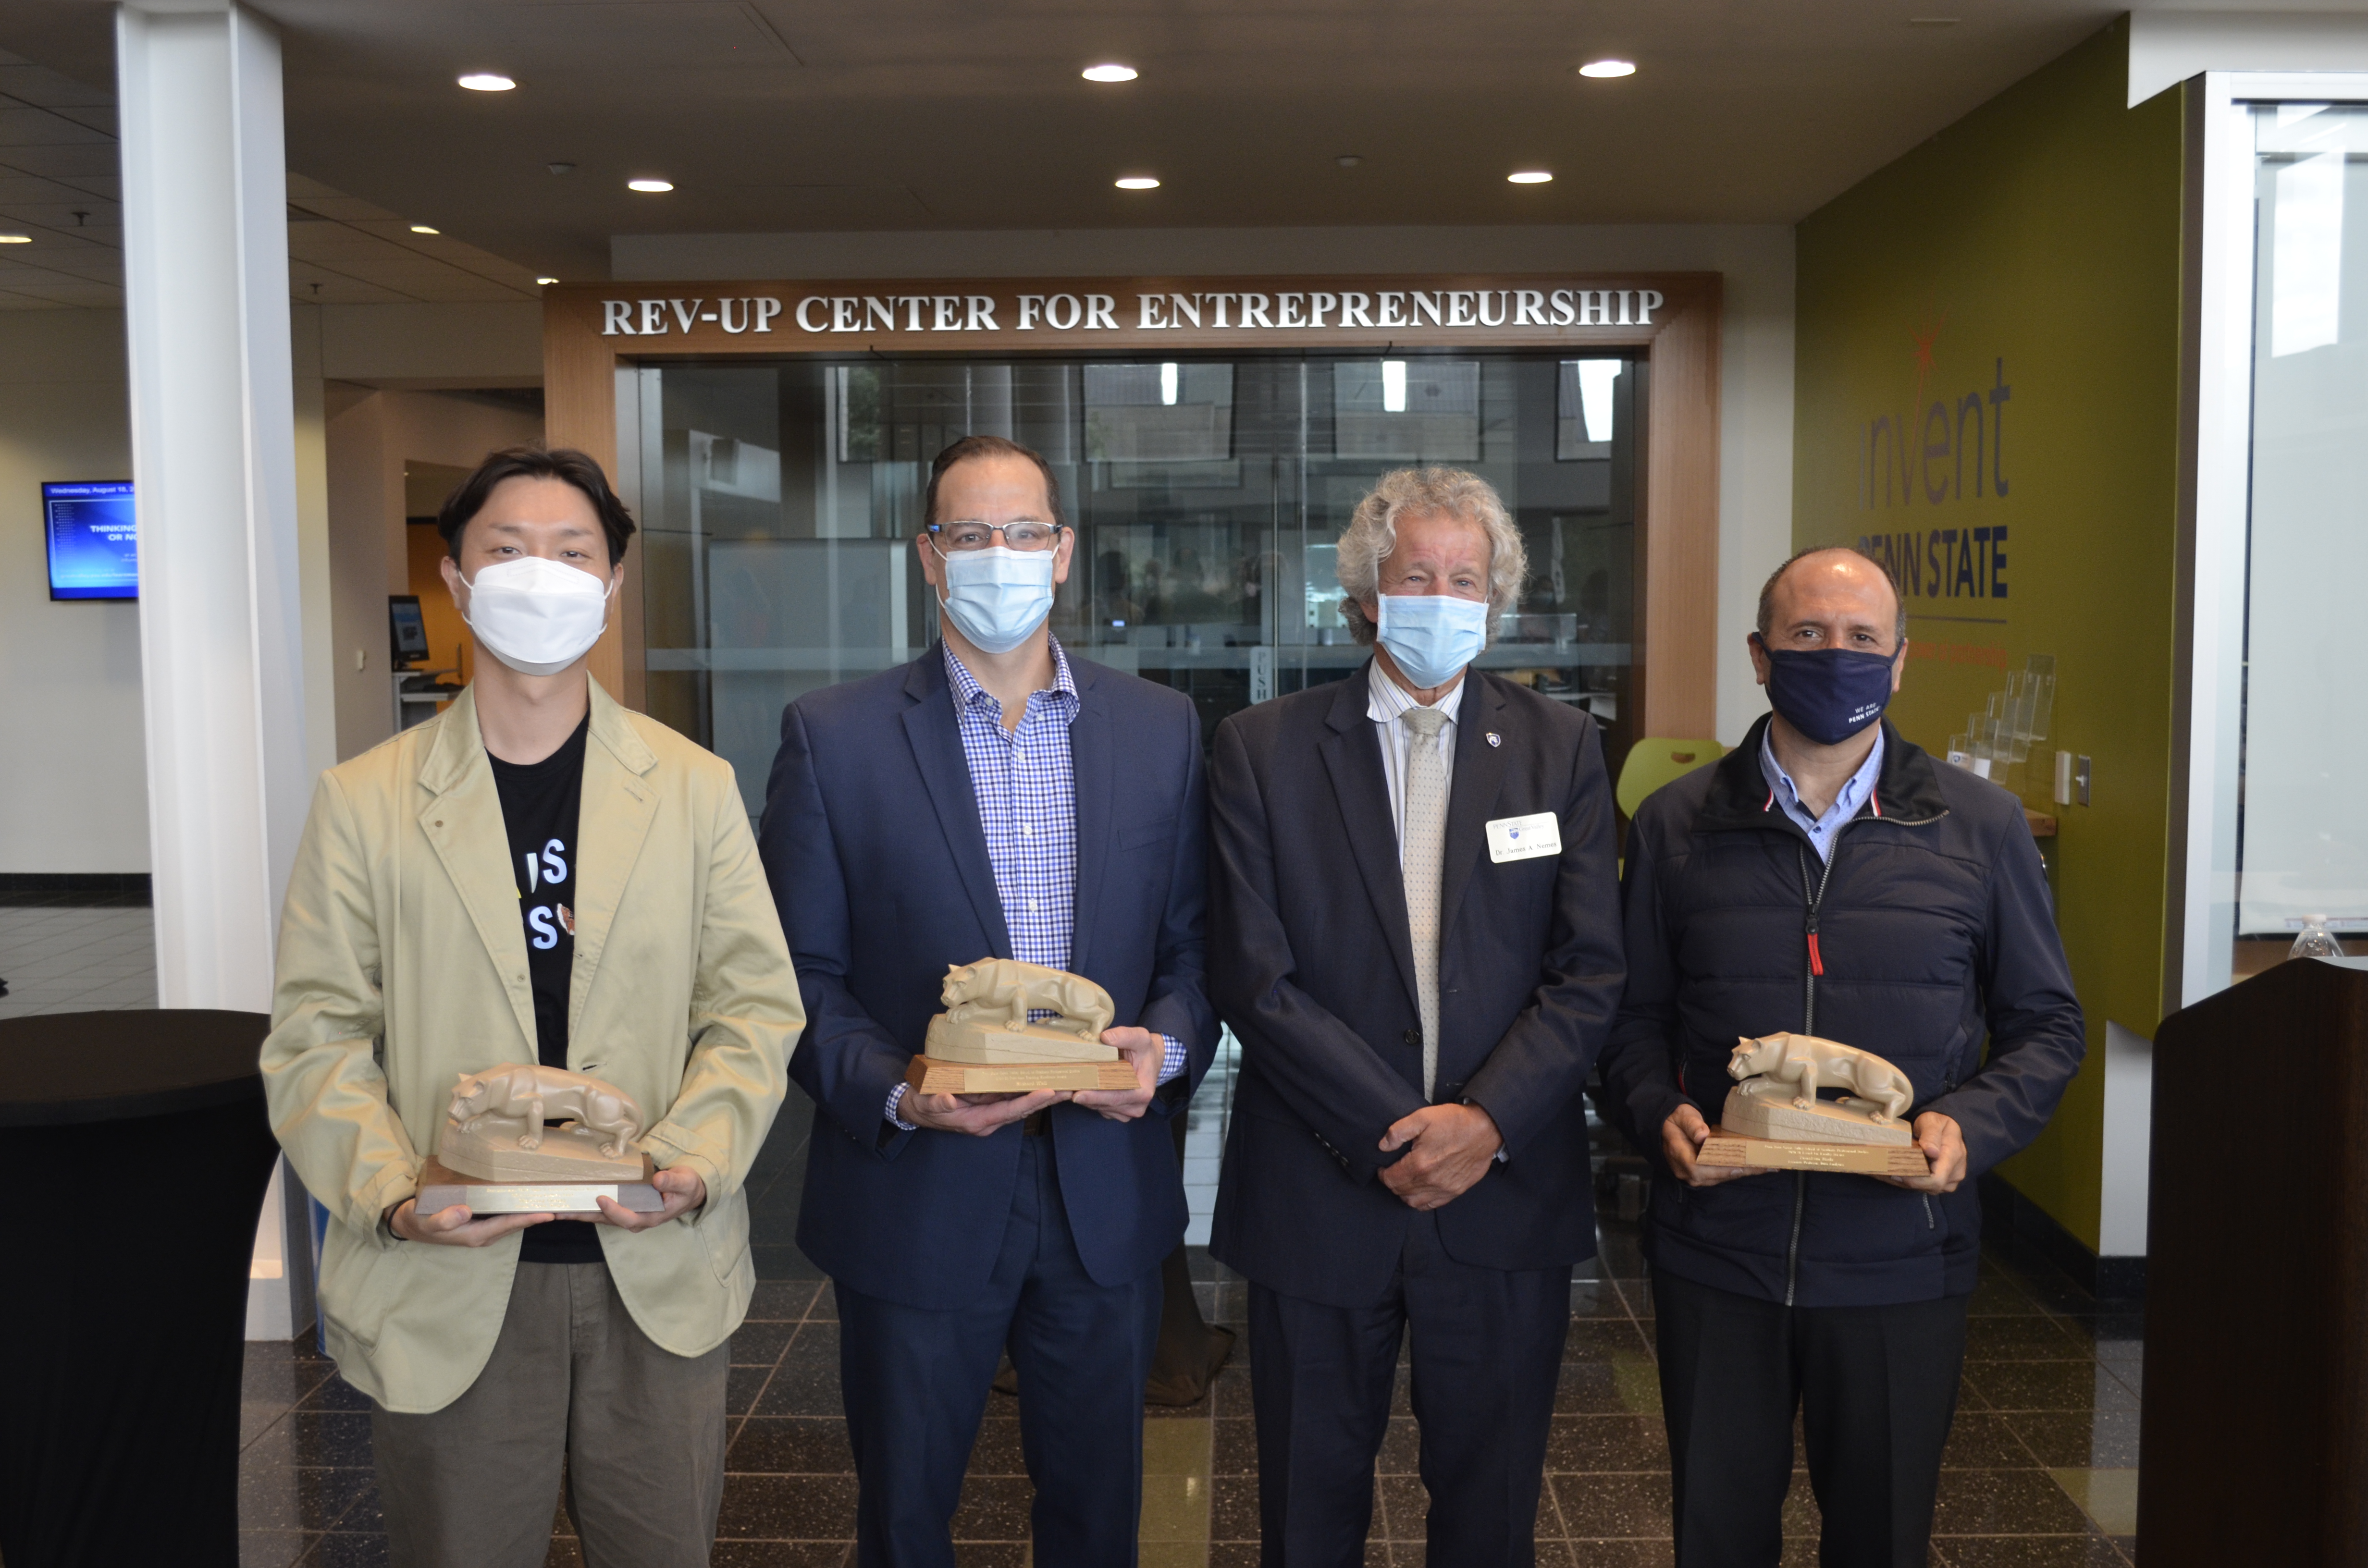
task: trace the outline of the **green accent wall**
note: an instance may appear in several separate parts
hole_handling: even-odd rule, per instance
[[[1814,213],[1798,229],[1794,543],[1865,543],[1910,579],[1910,665],[1892,713],[1907,737],[1938,755],[2031,653],[2056,655],[2058,684],[2051,736],[2025,767],[2024,801],[2061,819],[2049,856],[2060,925],[2088,1021],[2089,1060],[2047,1132],[2001,1174],[2092,1250],[2099,1243],[2106,1019],[2151,1037],[2162,1013],[2172,719],[2182,166],[2180,91],[2126,108],[2126,18],[2053,62]],[[2052,805],[2052,753],[2058,747],[2094,757],[2092,805]]]

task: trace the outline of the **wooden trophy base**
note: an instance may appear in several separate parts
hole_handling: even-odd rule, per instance
[[[664,1198],[650,1182],[655,1170],[647,1155],[641,1155],[640,1179],[545,1181],[495,1181],[454,1172],[432,1156],[423,1164],[416,1202],[416,1212],[432,1213],[456,1203],[466,1205],[474,1216],[507,1213],[598,1214],[598,1198],[609,1197],[634,1213],[653,1213],[664,1209]]]
[[[512,1183],[643,1180],[648,1162],[643,1153],[628,1145],[620,1156],[602,1153],[604,1136],[573,1122],[546,1128],[537,1148],[529,1150],[518,1146],[518,1122],[502,1120],[468,1132],[455,1123],[448,1123],[439,1139],[435,1156],[449,1169],[484,1182]]]
[[[1748,1095],[1739,1088],[1729,1092],[1720,1123],[1696,1153],[1696,1164],[1712,1167],[1825,1171],[1901,1176],[1929,1176],[1930,1164],[1905,1122],[1873,1123],[1865,1110],[1824,1100],[1804,1108],[1782,1095]]]
[[[1110,1062],[1012,1062],[985,1064],[944,1060],[928,1054],[913,1057],[905,1080],[918,1093],[931,1094],[1024,1093],[1045,1089],[1076,1090],[1127,1090],[1138,1087],[1134,1067],[1123,1060]]]

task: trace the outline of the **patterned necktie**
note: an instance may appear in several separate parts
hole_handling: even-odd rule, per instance
[[[1449,790],[1445,761],[1440,741],[1447,715],[1437,709],[1417,707],[1406,710],[1399,716],[1410,732],[1401,843],[1402,877],[1407,903],[1422,1037],[1422,1087],[1427,1101],[1433,1093],[1438,1063],[1440,1020],[1439,960],[1441,871]]]

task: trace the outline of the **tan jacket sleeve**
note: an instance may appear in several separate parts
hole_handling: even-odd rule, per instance
[[[379,976],[382,958],[366,851],[354,811],[335,774],[324,774],[318,786],[291,872],[279,936],[273,1026],[259,1056],[271,1126],[306,1187],[343,1225],[375,1235],[383,1210],[415,1190],[420,1160],[391,1105],[373,1048],[384,1027]]]
[[[666,1117],[643,1140],[660,1167],[688,1165],[707,1185],[709,1211],[742,1186],[787,1091],[787,1055],[805,1026],[802,999],[776,907],[739,795],[726,768],[721,798],[715,801],[689,1028],[691,1049],[679,1093]]]

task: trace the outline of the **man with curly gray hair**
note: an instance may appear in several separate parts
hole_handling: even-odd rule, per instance
[[[1493,624],[1515,602],[1525,567],[1520,537],[1493,487],[1474,473],[1435,467],[1387,473],[1358,507],[1338,549],[1347,617],[1374,657],[1349,678],[1257,705],[1219,726],[1212,771],[1211,992],[1243,1048],[1211,1250],[1250,1279],[1249,1328],[1266,1562],[1360,1562],[1401,1341],[1409,1333],[1431,1563],[1529,1562],[1574,1266],[1595,1250],[1582,1086],[1609,1028],[1623,982],[1609,783],[1588,715],[1475,666]]]

